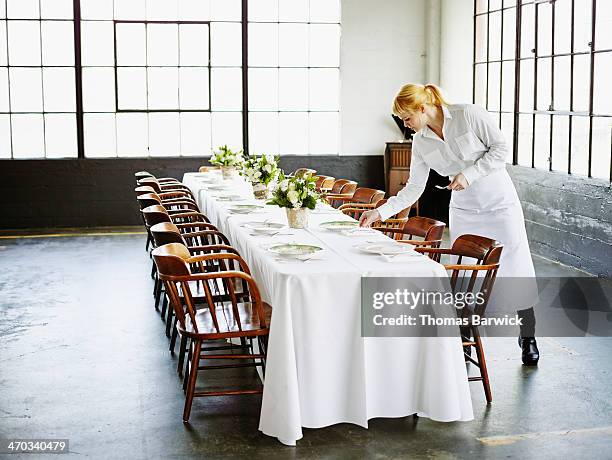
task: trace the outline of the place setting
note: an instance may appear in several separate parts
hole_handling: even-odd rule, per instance
[[[251,236],[260,237],[286,236],[295,234],[287,227],[287,225],[274,222],[264,221],[253,221],[241,224],[241,227],[246,228]]]
[[[275,260],[276,262],[285,263],[302,262],[326,260],[324,255],[325,251],[321,246],[313,244],[291,242],[289,243],[275,243],[264,245],[264,249],[276,256]]]
[[[365,228],[359,227],[359,222],[352,220],[337,220],[335,221],[328,221],[319,224],[319,227],[330,232],[336,233],[351,237],[370,236],[378,234],[380,233],[370,228]]]
[[[354,247],[361,252],[367,254],[377,255],[387,262],[409,262],[422,260],[423,255],[417,252],[411,244],[404,244],[392,240],[382,241],[371,241],[355,245]]]

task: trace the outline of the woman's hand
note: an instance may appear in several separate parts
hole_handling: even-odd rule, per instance
[[[463,173],[460,173],[455,176],[451,182],[447,187],[448,189],[456,191],[460,191],[466,189],[469,185],[469,184]]]
[[[359,226],[362,227],[369,227],[375,222],[381,220],[381,216],[377,210],[370,210],[363,213],[362,214],[359,220]]]

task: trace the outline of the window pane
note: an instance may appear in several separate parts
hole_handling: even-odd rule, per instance
[[[143,110],[147,108],[147,84],[146,69],[142,68],[117,68],[117,75],[118,99],[118,108],[122,109]]]
[[[489,14],[489,60],[501,60],[501,13],[500,11]]]
[[[513,147],[513,141],[514,119],[514,114],[501,114],[501,129],[504,135],[505,140],[508,148],[508,152],[506,160],[508,163],[512,163]]]
[[[338,110],[339,106],[339,71],[336,69],[310,69],[309,76],[309,106],[310,110]]]
[[[0,158],[5,159],[11,158],[11,145],[10,122],[10,115],[0,114]]]
[[[601,115],[612,115],[612,88],[610,84],[610,80],[612,73],[612,52],[601,53],[595,54],[594,85],[593,108],[593,113]]]
[[[44,157],[44,151],[43,118],[42,114],[19,114],[11,116],[12,132],[13,158],[40,158]]]
[[[73,112],[76,110],[75,99],[75,73],[73,68],[43,68],[44,97],[44,110],[47,112]]]
[[[552,78],[551,69],[551,58],[542,58],[537,60],[537,110],[549,110],[551,103],[551,82]]]
[[[214,112],[211,114],[212,120],[212,144],[213,148],[223,145],[227,145],[232,149],[242,149],[243,144],[242,135],[242,117],[241,113],[231,112],[224,113],[222,112]]]
[[[0,18],[6,18],[6,4],[4,1],[0,1]]]
[[[532,111],[534,106],[534,59],[521,60],[520,79],[520,87],[519,110],[522,112]]]
[[[483,15],[476,18],[476,62],[482,62],[487,60],[487,25],[488,15]]]
[[[64,66],[69,66],[74,65],[74,48],[73,43],[74,35],[74,30],[72,21],[42,21],[42,28],[43,65]]]
[[[310,146],[309,151],[310,154],[338,154],[338,113],[309,113],[309,142]]]
[[[308,114],[303,112],[298,112],[282,113],[279,114],[279,130],[280,144],[279,148],[280,154],[308,154],[308,130],[309,126],[308,119]]]
[[[278,84],[278,69],[249,69],[249,110],[278,110],[279,103],[278,98],[279,93]]]
[[[554,110],[570,110],[571,61],[569,56],[563,57],[555,58],[554,81]]]
[[[179,16],[181,20],[202,21],[206,21],[210,19],[210,0],[179,0]]]
[[[113,0],[81,0],[81,18],[88,20],[113,20]]]
[[[8,68],[0,68],[0,112],[9,112],[9,85]]]
[[[547,2],[548,3],[538,3],[538,10],[537,27],[538,35],[537,52],[538,56],[547,56],[552,54],[552,4]]]
[[[606,49],[612,49],[612,2],[608,1],[597,1],[596,20],[596,28],[595,47],[597,50]]]
[[[250,149],[253,153],[261,154],[265,153],[270,154],[277,154],[279,151],[279,114],[275,112],[264,113],[262,112],[249,113],[249,127]]]
[[[212,20],[219,21],[240,21],[242,16],[241,1],[239,0],[211,0],[211,16]]]
[[[529,4],[527,5],[521,6],[522,10],[521,25],[521,57],[529,57],[533,56],[533,49],[535,49],[535,23],[534,4]]]
[[[42,112],[43,107],[42,100],[42,69],[38,68],[10,68],[10,87],[11,107],[13,112]]]
[[[251,23],[249,26],[249,51],[248,58],[250,66],[278,66],[278,26],[275,24],[267,24]]]
[[[176,112],[172,113],[153,113],[149,114],[149,155],[154,156],[178,156],[180,152],[180,140],[179,117],[179,113]]]
[[[500,63],[489,63],[488,90],[488,97],[487,106],[486,106],[488,110],[498,111],[500,108],[500,83],[501,67]]]
[[[573,92],[573,111],[589,111],[589,102],[590,94],[589,96],[590,84],[590,57],[587,55],[578,55],[574,57]]]
[[[157,20],[174,21],[178,19],[178,5],[177,0],[147,0],[146,3],[147,20]]]
[[[44,19],[73,19],[73,0],[41,0],[40,6],[41,8],[41,17]]]
[[[340,0],[310,0],[310,22],[340,23]]]
[[[308,110],[308,69],[279,69],[279,110]]]
[[[7,59],[7,48],[6,21],[0,21],[0,66],[5,66],[8,64]]]
[[[153,66],[178,66],[178,25],[174,24],[149,24],[147,28],[147,51],[148,65]]]
[[[137,66],[146,64],[146,45],[145,24],[122,24],[116,24],[116,36],[117,66]]]
[[[592,40],[592,10],[590,1],[585,1],[581,2],[577,2],[574,11],[574,52],[590,51],[590,47],[588,45]],[[606,3],[600,1],[597,4]]]
[[[553,116],[553,134],[552,157],[552,171],[561,171],[566,172],[568,171],[569,137],[569,116]]]
[[[533,115],[519,115],[518,151],[518,165],[528,166],[532,166],[532,151],[533,129]]]
[[[514,97],[515,75],[515,66],[514,62],[502,62],[502,105],[501,109],[504,111],[514,111]]]
[[[77,158],[77,147],[76,142],[77,138],[76,129],[76,116],[73,114],[45,114],[45,136],[46,158]]]
[[[279,24],[279,65],[287,67],[304,67],[308,66],[309,53],[308,24]]]
[[[555,5],[555,35],[554,40],[555,54],[568,53],[571,51],[571,10],[572,0],[556,0]]]
[[[489,0],[489,7],[488,5],[489,11],[497,10],[502,8],[502,0]]]
[[[549,169],[550,143],[550,115],[535,115],[535,127],[534,131],[535,141],[534,147],[535,157],[534,167],[541,169]]]
[[[593,130],[592,139],[593,143],[592,150],[592,176],[604,179],[609,179],[610,173],[610,164],[612,153],[612,118],[593,117]]]
[[[208,66],[209,59],[208,52],[208,26],[204,25],[186,24],[179,25],[180,43],[180,65],[187,66]]]
[[[85,68],[82,70],[83,86],[83,103],[84,111],[115,111],[115,96],[114,73],[112,68]]]
[[[487,64],[477,64],[475,70],[475,103],[485,108],[486,104],[487,78]]]
[[[122,20],[144,20],[146,15],[145,0],[114,0],[114,9],[115,19]]]
[[[515,55],[516,47],[516,8],[504,10],[503,15],[503,59],[514,59]]]
[[[147,146],[148,142],[148,131],[147,114],[137,113],[121,113],[116,115],[117,119],[117,148],[118,156],[128,157],[147,156],[148,152]]]
[[[179,74],[180,108],[186,110],[193,109],[208,110],[210,106],[209,95],[209,74],[207,68],[179,68]]]
[[[116,157],[116,135],[115,114],[84,114],[84,135],[85,157]]]
[[[211,148],[211,122],[209,113],[180,113],[181,155],[191,155],[200,156],[210,154]]]
[[[248,13],[249,21],[259,21],[278,22],[278,0],[251,0],[249,3]]]
[[[572,135],[571,146],[572,150],[571,157],[571,174],[588,175],[588,162],[589,140],[589,118],[584,116],[574,116],[572,123]]]
[[[24,19],[37,19],[40,17],[39,4],[39,0],[6,0],[7,6],[7,18]]]
[[[290,2],[279,1],[279,21],[284,22],[309,22],[309,0],[293,0]]]
[[[242,106],[242,78],[241,69],[237,68],[214,68],[212,71],[212,109],[217,110],[241,110]]]
[[[179,88],[178,83],[178,68],[162,68],[150,67],[148,70],[148,86],[147,90],[148,96],[148,106],[149,110],[178,109]]]
[[[213,23],[211,26],[211,65],[216,66],[240,66],[242,62],[242,57],[241,24]]]
[[[9,64],[12,66],[33,66],[40,65],[41,61],[40,50],[40,26],[38,21],[8,21],[8,34]]]
[[[476,0],[476,12],[479,13],[485,12],[488,11],[488,0]]]
[[[112,22],[102,22],[84,21],[81,23],[82,33],[82,48],[81,57],[83,66],[114,66],[114,45],[113,26]]]
[[[310,46],[309,61],[311,67],[339,67],[340,63],[340,26],[336,25],[310,25]]]

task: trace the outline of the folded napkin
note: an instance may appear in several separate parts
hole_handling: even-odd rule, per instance
[[[396,255],[392,255],[380,254],[385,261],[389,263],[402,263],[418,261],[422,259],[422,254],[413,251],[409,251],[411,252],[401,253]]]
[[[376,230],[375,230],[368,228],[357,227],[357,228],[350,229],[346,230],[342,230],[340,233],[346,236],[352,237],[356,237],[371,236],[375,234],[379,234],[380,233]]]

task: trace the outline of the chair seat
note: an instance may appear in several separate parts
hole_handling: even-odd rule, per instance
[[[191,322],[187,319],[186,330],[181,330],[181,332],[192,338],[203,339],[209,339],[239,337],[265,335],[269,334],[269,328],[272,312],[272,307],[268,304],[264,302],[263,303],[265,321],[268,327],[260,328],[259,319],[251,302],[244,302],[236,304],[241,327],[239,328],[237,321],[230,302],[224,302],[223,305],[216,308],[216,316],[219,327],[219,332],[215,327],[212,315],[209,308],[205,307],[198,310],[195,317],[197,328],[197,333]]]

